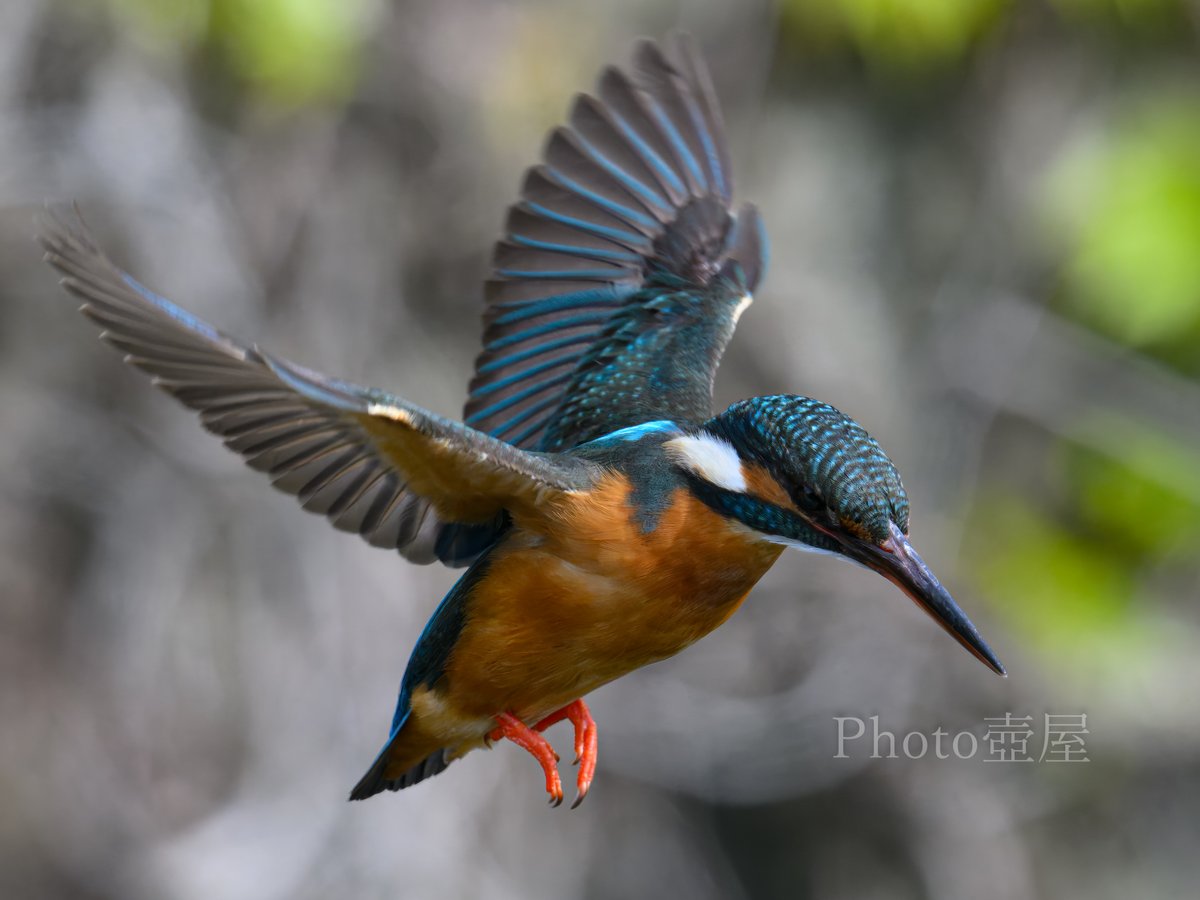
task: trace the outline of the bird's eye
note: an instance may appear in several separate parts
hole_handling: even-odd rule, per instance
[[[820,497],[813,487],[806,483],[802,483],[799,488],[800,498],[807,506],[814,507],[818,505],[822,502]]]

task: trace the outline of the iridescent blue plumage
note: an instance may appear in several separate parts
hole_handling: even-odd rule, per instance
[[[712,379],[721,351],[733,333],[737,306],[747,292],[744,284],[722,278],[702,292],[689,288],[672,290],[657,284],[639,293],[640,302],[632,303],[612,317],[601,338],[580,361],[552,421],[547,427],[538,449],[549,451],[561,450],[599,437],[628,422],[651,421],[669,412],[681,422],[702,420],[711,413]]]
[[[566,717],[575,727],[579,798],[588,793],[597,759],[596,727],[582,696],[629,671],[675,654],[725,622],[782,552],[779,544],[833,552],[872,569],[902,589],[980,660],[1003,674],[999,661],[908,541],[908,501],[896,468],[862,427],[828,404],[791,394],[754,398],[711,416],[715,370],[766,264],[766,240],[754,207],[732,212],[731,167],[716,100],[695,48],[681,37],[666,51],[647,41],[638,46],[631,75],[611,67],[602,74],[596,96],[577,99],[567,127],[552,132],[540,165],[530,171],[494,255],[494,277],[487,284],[484,344],[461,425],[384,392],[329,378],[234,340],[145,289],[107,260],[86,234],[49,219],[41,232],[48,255],[108,340],[173,396],[200,413],[203,424],[312,512],[415,561],[471,566],[437,608],[409,657],[386,746],[352,792],[354,800],[410,786],[445,769],[453,759],[503,737],[537,757],[555,803],[563,798],[555,753],[539,732]]]
[[[729,157],[719,110],[708,77],[691,42],[680,36],[666,52],[651,41],[638,44],[631,74],[611,67],[600,76],[596,97],[580,96],[570,112],[570,126],[552,132],[540,165],[530,170],[494,254],[494,275],[487,285],[484,344],[465,411],[466,423],[519,446],[550,451],[567,449],[629,425],[663,417],[699,422],[710,415],[712,379],[738,313],[765,268],[765,245],[758,213],[749,205],[733,216]]]
[[[766,268],[766,240],[760,216],[749,204],[733,215],[731,166],[718,104],[698,52],[688,39],[679,35],[667,51],[648,40],[637,45],[631,74],[610,67],[600,76],[596,97],[581,95],[574,104],[567,127],[552,131],[540,164],[526,174],[519,202],[509,210],[505,237],[495,245],[493,278],[487,283],[484,344],[464,411],[464,422],[519,447],[560,452],[626,427],[658,419],[697,423],[711,416],[712,384],[718,364],[741,312]],[[504,533],[507,518],[480,525],[443,524],[436,531],[432,555],[450,565],[468,564]]]
[[[745,457],[761,464],[801,503],[819,503],[831,509],[842,521],[852,524],[877,541],[886,540],[890,521],[908,533],[909,502],[898,472],[877,442],[855,421],[829,404],[792,394],[758,397],[736,403],[705,427],[727,438]]]

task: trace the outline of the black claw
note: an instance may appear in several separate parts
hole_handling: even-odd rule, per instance
[[[560,806],[563,801],[563,797],[561,795],[556,797],[552,796],[549,800],[549,804],[552,808],[556,808]]]
[[[570,807],[570,809],[576,809],[582,802],[587,795],[586,792],[582,794],[577,794],[577,795]]]

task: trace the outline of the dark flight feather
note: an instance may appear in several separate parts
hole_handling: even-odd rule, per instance
[[[761,276],[766,254],[759,217],[752,206],[731,214],[732,172],[721,114],[705,67],[691,39],[677,35],[666,49],[649,40],[638,43],[629,72],[610,67],[602,71],[595,96],[581,95],[573,104],[567,125],[551,132],[540,164],[529,170],[493,255],[493,275],[485,287],[484,343],[464,413],[467,424],[526,449],[563,450],[626,426],[655,419],[702,420],[710,415],[712,379],[739,312]]]
[[[390,394],[332,379],[234,340],[139,284],[105,257],[81,225],[70,228],[49,213],[39,222],[39,238],[47,252],[47,260],[62,272],[64,286],[85,301],[81,311],[102,328],[101,337],[126,354],[126,362],[152,376],[156,385],[199,413],[203,425],[241,455],[252,468],[268,473],[274,486],[297,497],[305,509],[324,515],[338,528],[360,534],[372,545],[396,549],[412,561],[461,563],[478,554],[481,534],[492,534],[505,520],[509,504],[535,504],[542,492],[582,490],[590,484],[595,468],[577,459],[531,453],[463,425],[435,415]]]

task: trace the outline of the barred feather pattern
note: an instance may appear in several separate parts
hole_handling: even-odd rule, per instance
[[[579,460],[531,453],[429,412],[385,392],[332,379],[237,341],[154,293],[111,263],[81,225],[70,227],[48,212],[38,224],[47,260],[63,273],[63,285],[83,300],[82,312],[102,329],[100,337],[124,353],[126,362],[152,376],[155,385],[199,413],[202,424],[255,469],[267,473],[276,488],[296,496],[306,510],[324,515],[337,528],[358,534],[375,546],[396,549],[412,561],[458,563],[479,552],[480,532],[489,538],[505,520],[506,502],[535,502],[540,493],[581,489],[591,482],[593,467]],[[452,511],[445,522],[437,510]]]
[[[843,523],[862,530],[879,544],[889,536],[889,521],[908,534],[909,502],[897,469],[877,442],[853,419],[826,403],[796,395],[774,395],[737,402],[705,425],[705,429],[730,441],[744,457],[765,467],[802,507],[816,505],[825,508]]]
[[[600,76],[595,96],[578,96],[569,115],[569,124],[550,133],[541,163],[526,173],[519,202],[509,210],[505,237],[495,245],[493,276],[485,286],[484,343],[463,416],[467,423],[518,446],[548,450],[565,449],[607,432],[653,418],[703,419],[710,414],[712,377],[744,296],[754,289],[765,263],[765,240],[756,210],[746,205],[735,220],[730,211],[732,192],[731,165],[719,107],[700,54],[689,38],[678,34],[665,48],[649,40],[638,43],[630,72],[609,66]],[[672,341],[664,332],[711,313],[723,321],[706,332],[695,328],[686,341]],[[632,394],[655,392],[655,373],[683,387],[640,404],[623,404]],[[627,385],[618,397],[594,392],[601,359],[604,377]],[[660,355],[653,373],[643,364],[647,354]],[[694,298],[689,312],[681,294],[686,291]],[[679,315],[663,315],[663,305],[671,305]]]

